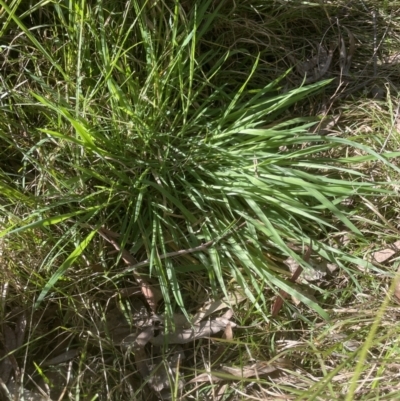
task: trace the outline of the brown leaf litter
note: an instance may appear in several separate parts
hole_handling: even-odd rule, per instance
[[[189,328],[179,328],[172,332],[165,332],[158,330],[159,326],[150,325],[142,330],[139,334],[129,334],[121,343],[121,348],[128,352],[133,351],[137,368],[143,379],[147,381],[149,387],[158,394],[163,399],[169,399],[171,394],[171,383],[176,387],[183,389],[185,382],[179,371],[179,367],[186,357],[181,346],[202,338],[210,338],[222,331],[225,331],[227,326],[235,327],[236,325],[228,319],[221,317],[217,317],[214,319],[201,322]],[[152,345],[152,355],[150,356],[146,350],[147,343]],[[166,357],[164,356],[162,350],[166,345],[170,350]],[[161,331],[157,336],[156,331]]]
[[[273,317],[276,317],[281,309],[283,305],[284,299],[288,298],[289,294],[285,291],[281,289],[273,305],[271,313]],[[293,271],[292,277],[288,280],[294,283],[296,282],[303,270],[302,266],[298,264],[298,266],[294,272]],[[310,245],[307,250],[304,256],[304,261],[307,262],[309,261],[312,250],[312,244],[310,241]]]
[[[8,400],[19,399],[22,390],[23,399],[29,401],[51,401],[47,395],[28,390],[20,387],[21,372],[14,354],[19,348],[23,345],[24,341],[27,323],[25,313],[19,310],[13,309],[9,315],[13,317],[10,322],[4,322],[1,326],[0,371],[0,399]]]
[[[132,274],[140,286],[143,294],[151,310],[155,313],[157,309],[158,302],[162,299],[162,294],[160,289],[153,285],[147,282],[136,270],[131,270]],[[98,231],[101,236],[107,241],[114,246],[114,248],[122,253],[122,258],[127,265],[133,265],[137,264],[136,259],[127,251],[121,248],[115,238],[118,237],[118,234],[104,228],[100,228]]]
[[[394,243],[388,247],[384,249],[374,252],[372,256],[374,261],[381,264],[386,262],[399,252],[400,252],[400,240]]]

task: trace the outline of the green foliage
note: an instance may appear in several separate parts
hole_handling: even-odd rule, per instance
[[[188,315],[206,300],[244,291],[247,301],[235,306],[235,318],[242,327],[233,341],[227,340],[220,359],[232,365],[247,365],[249,356],[261,361],[284,354],[313,376],[302,375],[292,382],[268,381],[268,391],[284,392],[300,399],[333,399],[345,389],[348,398],[373,399],[394,387],[390,371],[398,353],[395,309],[388,306],[396,287],[394,282],[381,307],[377,306],[397,266],[388,269],[372,265],[365,255],[381,243],[397,240],[397,195],[388,189],[398,181],[399,136],[395,128],[398,118],[397,63],[381,63],[388,103],[376,99],[348,100],[340,95],[344,81],[352,94],[369,73],[379,80],[370,59],[389,44],[388,55],[397,54],[395,8],[391,2],[349,2],[226,1],[56,0],[52,1],[0,0],[0,61],[2,68],[0,85],[0,259],[2,263],[2,322],[12,321],[15,305],[34,312],[27,342],[13,353],[29,369],[32,365],[46,382],[47,378],[39,359],[49,357],[48,347],[59,346],[63,336],[83,348],[78,367],[73,366],[75,398],[96,399],[101,388],[106,399],[144,399],[144,383],[126,391],[132,371],[116,345],[100,335],[101,323],[116,304],[123,304],[121,295],[132,283],[132,268],[160,283],[168,317],[181,308]],[[339,61],[329,72],[331,78],[305,86],[290,67],[289,56],[307,59],[309,43],[341,42],[344,31],[354,33],[357,41],[350,77],[336,78]],[[300,255],[311,242],[313,253],[341,267],[338,277],[313,288],[324,296],[311,298],[290,282],[285,260],[289,255],[306,269],[313,268]],[[281,288],[326,319],[323,328],[314,312],[287,304],[285,319],[270,319],[271,296]],[[97,232],[101,226],[120,234],[117,242],[137,259],[138,265],[121,268],[122,252],[112,254]],[[333,113],[341,113],[340,126],[334,134],[318,134],[315,127],[322,102]],[[198,394],[215,395],[214,386],[196,384]],[[87,371],[107,372],[93,382]],[[371,383],[363,396],[359,378]],[[45,314],[50,314],[55,327],[49,329]]]
[[[233,278],[265,316],[264,287],[281,288],[295,294],[295,290],[279,278],[275,257],[291,256],[306,268],[310,267],[287,244],[292,243],[308,245],[312,239],[314,250],[329,260],[364,263],[319,240],[338,227],[362,235],[350,218],[351,214],[344,201],[351,196],[382,192],[375,182],[371,183],[359,172],[342,167],[352,162],[352,158],[326,159],[323,153],[344,146],[354,146],[389,165],[386,158],[361,145],[346,139],[312,134],[309,129],[316,121],[308,118],[287,118],[291,106],[323,89],[330,80],[288,90],[284,75],[270,82],[260,82],[259,67],[262,54],[250,54],[241,48],[218,46],[213,28],[221,18],[224,1],[215,7],[211,1],[202,2],[186,11],[181,4],[127,2],[123,7],[118,2],[74,2],[46,5],[46,40],[40,42],[38,30],[28,29],[18,11],[18,2],[11,9],[1,2],[9,17],[6,24],[14,23],[25,35],[26,47],[33,48],[29,67],[21,74],[30,83],[11,93],[9,105],[3,104],[10,125],[18,126],[17,118],[30,124],[28,138],[7,137],[4,124],[2,134],[23,160],[13,187],[9,185],[10,173],[4,172],[3,197],[11,205],[28,197],[30,206],[23,221],[11,221],[2,234],[38,227],[59,226],[59,233],[71,232],[75,247],[47,283],[40,300],[77,259],[87,244],[88,226],[103,226],[121,233],[121,245],[132,244],[137,259],[150,259],[149,273],[157,277],[164,291],[167,312],[172,313],[173,302],[184,308],[180,279],[185,272],[205,270],[214,292],[227,292],[227,278]],[[197,247],[207,241],[214,241],[209,249],[187,257],[173,259],[160,257],[170,252]],[[229,64],[236,57],[246,57],[242,71],[229,71]],[[299,298],[326,318],[322,308],[298,293]],[[34,194],[28,187],[28,170],[36,173]],[[52,252],[55,256],[64,245],[56,241]],[[284,122],[274,123],[279,115],[285,115]],[[35,21],[37,9],[31,9],[31,19]],[[7,85],[12,86],[14,77],[10,77]],[[32,115],[37,121],[31,126]]]

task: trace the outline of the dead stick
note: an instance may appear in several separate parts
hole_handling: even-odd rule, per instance
[[[211,240],[199,246],[192,248],[177,251],[164,254],[160,255],[159,258],[160,260],[177,256],[198,252],[206,249],[210,246],[215,242],[215,240]],[[123,272],[128,272],[150,264],[150,259],[146,259],[146,260],[127,267],[128,268],[125,268]]]
[[[229,235],[233,231],[230,231],[225,234],[219,239],[214,239],[196,247],[185,249],[164,254],[160,255],[159,258],[160,260],[173,257],[180,256],[197,252],[205,250],[210,247],[218,241],[223,238]],[[150,259],[146,259],[146,260],[138,263],[132,264],[124,269],[123,273],[129,272],[150,264]],[[247,223],[243,223],[237,227],[236,231],[243,227]]]

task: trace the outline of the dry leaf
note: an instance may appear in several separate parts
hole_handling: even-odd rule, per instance
[[[379,63],[381,64],[385,64],[394,65],[400,64],[400,53],[395,53],[395,54],[388,56],[384,58],[383,63]]]
[[[136,367],[143,378],[147,378],[150,374],[150,370],[148,364],[148,358],[146,352],[144,348],[147,343],[153,338],[154,334],[153,327],[149,327],[144,330],[138,335],[137,335],[135,339],[131,345],[134,351]]]
[[[134,344],[134,349],[140,348],[144,348],[147,343],[154,337],[154,328],[152,327],[148,327],[145,329],[140,333],[136,336]]]
[[[191,325],[187,318],[184,314],[180,313],[174,313],[172,317],[173,322],[173,328],[171,324],[168,327],[169,330],[176,329],[184,329],[189,328],[192,326]],[[167,326],[167,323],[172,323],[166,320],[162,314],[160,317],[161,321],[164,321],[164,326]]]
[[[383,250],[375,252],[373,255],[374,260],[379,263],[383,263],[390,259],[396,252],[395,250],[388,248]]]
[[[349,351],[353,352],[357,350],[357,349],[360,345],[360,343],[359,341],[351,340],[347,340],[349,341],[345,341],[342,343],[344,348]]]
[[[185,344],[201,338],[211,337],[221,331],[225,329],[228,324],[231,324],[232,327],[236,327],[236,324],[232,323],[228,319],[220,318],[216,318],[216,319],[209,321],[202,322],[190,329],[182,330],[177,330],[176,332],[167,334],[163,333],[152,339],[151,342],[154,345],[161,346],[164,344]]]
[[[141,286],[141,289],[144,296],[150,308],[154,313],[157,311],[157,307],[158,303],[163,297],[161,291],[157,288],[149,284],[144,280],[135,276],[136,279]]]
[[[307,286],[302,287],[298,286],[296,286],[296,291],[312,301],[317,304],[318,302],[314,295],[315,291],[315,290]],[[291,297],[291,298],[295,305],[297,306],[303,301],[301,301],[294,296]]]
[[[233,294],[229,294],[229,299],[224,298],[221,300],[215,301],[208,303],[193,317],[192,322],[195,325],[205,318],[218,311],[226,308],[230,308],[233,306],[238,304],[246,299],[246,297],[240,293],[235,293]]]
[[[233,317],[234,313],[232,309],[228,309],[221,317],[222,318],[230,320]]]
[[[314,269],[309,269],[302,272],[300,277],[308,282],[318,281],[323,279],[327,275],[331,274],[338,269],[338,266],[325,260],[319,261],[314,260],[310,260],[309,263]],[[288,266],[290,271],[294,274],[297,269],[298,269],[299,265],[297,261],[294,258],[290,257],[283,262]]]
[[[226,342],[219,342],[217,347],[212,354],[210,362],[216,361],[226,352],[226,348],[227,346]],[[231,323],[229,322],[226,327],[224,332],[222,335],[222,339],[228,340],[229,341],[233,339],[233,332]],[[223,316],[226,318],[230,319],[231,315],[230,317],[227,316]]]
[[[196,376],[187,383],[189,384],[193,383],[208,382],[214,382],[221,381],[222,379],[213,375],[210,373],[202,373]]]
[[[185,359],[184,351],[179,345],[166,357],[160,357],[155,359],[150,367],[151,374],[148,383],[153,390],[159,393],[162,399],[171,399],[171,382],[173,383],[178,376],[178,387],[181,391],[184,385],[184,380],[179,377],[179,370],[181,362]]]
[[[180,362],[184,357],[183,353],[174,353],[170,359],[164,360],[164,366],[160,363],[153,363],[156,361],[149,358],[145,350],[146,344],[150,342],[153,346],[161,347],[167,344],[184,344],[202,338],[209,337],[223,330],[227,331],[227,325],[231,328],[237,325],[224,318],[218,318],[208,322],[202,322],[198,325],[190,329],[183,329],[177,330],[173,333],[162,333],[154,338],[154,330],[153,326],[147,327],[139,334],[130,334],[121,342],[121,346],[127,350],[132,349],[134,353],[136,366],[139,372],[144,379],[150,378],[147,384],[163,399],[169,399],[171,395],[170,385],[171,381],[177,377]],[[183,387],[183,381],[179,378],[178,388]]]
[[[163,297],[160,289],[154,286],[152,286],[145,280],[134,270],[132,270],[132,274],[140,286],[143,294],[150,308],[154,313],[156,312],[158,303]],[[100,228],[98,231],[101,236],[107,241],[113,245],[115,249],[121,252],[122,258],[126,264],[130,266],[137,264],[136,260],[129,252],[124,249],[121,249],[120,245],[117,242],[112,236],[110,231],[104,228]]]
[[[281,289],[278,296],[275,301],[273,306],[272,309],[271,313],[273,317],[277,316],[279,312],[282,307],[284,299],[288,298],[288,293],[285,291]],[[298,266],[295,271],[294,271],[290,280],[292,282],[296,282],[303,270],[301,266],[299,264]],[[312,243],[310,240],[310,245],[305,255],[304,256],[304,261],[307,262],[309,261],[312,250]]]
[[[218,388],[215,392],[215,394],[213,398],[216,400],[221,400],[223,399],[225,394],[226,394],[228,388],[228,384],[223,384],[220,386],[218,386]]]
[[[142,331],[138,334],[132,333],[124,337],[120,343],[121,347],[127,351],[132,350],[134,354],[136,367],[140,374],[147,382],[149,387],[157,393],[158,397],[164,400],[171,399],[171,385],[178,376],[178,382],[174,384],[175,388],[182,389],[184,385],[184,380],[180,378],[179,369],[180,364],[184,357],[183,349],[175,346],[175,352],[166,358],[157,355],[158,349],[162,349],[165,345],[182,344],[188,343],[198,339],[210,337],[224,330],[225,339],[233,339],[233,334],[232,329],[237,325],[229,320],[233,315],[232,309],[228,309],[223,317],[218,317],[212,320],[198,323],[187,327],[187,321],[184,315],[180,314],[174,314],[174,322],[175,332],[170,332],[172,328],[164,327],[165,331],[154,337],[154,316],[149,318],[145,326],[141,326]],[[209,304],[203,311],[196,316],[197,319],[201,318],[218,310],[231,306],[223,300]],[[153,352],[151,356],[147,353],[145,346],[149,343],[153,345]],[[163,323],[163,316],[156,322]]]
[[[338,115],[334,116],[325,117],[317,124],[315,132],[319,135],[327,135],[332,132],[333,129],[337,124],[341,116],[339,113]]]
[[[120,307],[111,307],[106,311],[104,324],[102,324],[103,328],[103,331],[107,333],[115,344],[118,344],[136,329],[142,329],[151,326],[153,326],[155,317],[150,315],[144,303],[138,298],[134,298],[128,303],[125,312],[122,311]]]
[[[331,275],[334,271],[338,269],[338,265],[331,263],[327,262],[329,261],[323,260],[318,262],[313,260],[309,262],[313,268],[312,270],[305,271],[303,275],[303,277],[307,282],[319,281],[323,279],[328,275]]]
[[[232,329],[237,325],[222,317],[219,317],[213,320],[202,322],[198,325],[196,325],[189,329],[179,329],[172,333],[160,333],[158,336],[154,337],[153,327],[148,327],[138,335],[136,334],[131,334],[125,337],[121,343],[122,348],[138,347],[142,348],[149,342],[156,346],[162,346],[165,344],[185,344],[201,338],[210,337],[226,329],[228,323]]]
[[[230,323],[228,323],[222,336],[222,338],[228,340],[232,340],[233,338],[233,332],[232,327]]]
[[[143,379],[148,380],[148,385],[153,391],[157,392],[161,399],[171,399],[171,384],[179,375],[179,367],[181,362],[185,357],[182,347],[175,347],[173,352],[170,353],[167,358],[149,358],[145,350],[147,343],[152,342],[154,335],[154,327],[148,327],[139,334],[131,334],[124,339],[120,346],[128,350],[132,349],[134,353],[136,366]],[[178,383],[178,388],[182,389],[184,385],[183,379],[179,378]]]

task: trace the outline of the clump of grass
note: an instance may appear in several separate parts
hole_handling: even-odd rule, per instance
[[[121,245],[134,244],[133,252],[139,260],[150,258],[149,271],[159,279],[168,311],[172,312],[172,301],[184,308],[178,275],[201,267],[207,271],[214,293],[219,288],[226,292],[225,277],[230,275],[241,285],[252,302],[265,303],[263,285],[287,287],[276,275],[269,252],[292,256],[301,262],[301,258],[288,247],[287,242],[308,243],[311,236],[315,242],[315,250],[329,258],[325,244],[317,242],[333,227],[328,216],[332,214],[351,231],[360,234],[339,203],[352,194],[366,195],[376,190],[353,171],[354,179],[344,181],[339,174],[341,168],[325,162],[323,166],[327,174],[315,175],[314,170],[322,171],[318,156],[324,150],[352,143],[343,139],[310,134],[306,131],[312,123],[299,119],[274,125],[272,121],[292,104],[321,89],[328,81],[294,89],[288,92],[282,91],[279,79],[248,90],[260,62],[260,56],[249,56],[241,83],[237,72],[225,83],[226,65],[235,53],[244,58],[245,51],[215,47],[199,54],[213,20],[218,20],[221,6],[214,8],[207,2],[185,13],[178,4],[171,8],[166,5],[151,6],[132,2],[124,9],[114,8],[113,13],[106,8],[92,5],[74,10],[57,5],[47,17],[55,22],[47,28],[51,43],[41,45],[19,20],[15,19],[45,61],[33,72],[26,73],[32,83],[28,93],[14,94],[15,102],[25,101],[24,113],[36,113],[38,122],[21,150],[24,175],[19,180],[26,180],[28,170],[37,173],[35,200],[42,203],[36,212],[32,210],[14,232],[32,226],[58,226],[65,236],[53,249],[49,261],[63,249],[72,248],[67,265],[63,264],[51,281],[51,286],[83,252],[93,238],[95,231],[87,232],[88,223],[94,227],[104,226],[121,233]],[[208,251],[195,254],[196,260],[159,258],[162,254],[196,247],[211,240],[215,241]],[[58,90],[53,86],[58,80],[64,86]],[[60,37],[66,38],[62,46],[56,44]],[[235,228],[242,222],[246,225],[239,230]]]
[[[298,293],[280,276],[282,259],[290,255],[306,268],[310,267],[290,245],[307,246],[312,239],[314,252],[346,269],[352,261],[367,269],[368,263],[325,240],[338,230],[350,232],[361,245],[363,237],[346,199],[385,193],[379,179],[371,180],[351,164],[374,159],[389,169],[396,169],[385,156],[373,151],[361,137],[322,136],[309,130],[317,119],[305,117],[288,118],[313,97],[331,87],[332,79],[298,87],[284,55],[289,39],[297,43],[299,32],[312,21],[310,32],[324,33],[322,21],[305,14],[297,18],[297,9],[272,9],[256,2],[245,2],[237,10],[227,3],[202,2],[188,7],[185,3],[109,2],[39,5],[22,13],[23,1],[8,6],[1,2],[8,17],[1,34],[11,33],[16,38],[3,48],[10,75],[2,80],[2,108],[6,117],[0,124],[3,160],[2,169],[2,235],[8,239],[4,251],[10,257],[19,247],[13,243],[22,235],[31,236],[31,245],[43,251],[43,258],[32,266],[34,274],[24,280],[34,294],[29,301],[41,307],[58,301],[62,312],[87,308],[98,298],[104,303],[106,298],[96,292],[126,286],[131,276],[120,269],[121,254],[110,256],[95,232],[102,226],[120,234],[121,246],[129,249],[138,261],[150,260],[141,272],[157,279],[163,292],[165,311],[170,317],[175,309],[197,305],[185,291],[188,276],[199,281],[216,297],[240,286],[255,309],[253,313],[270,322],[268,296],[279,288],[294,294],[325,318],[326,314],[319,305]],[[163,257],[168,253],[196,248],[213,241],[198,253],[183,252],[176,258]],[[274,32],[292,22],[289,38],[280,37]],[[342,156],[345,148],[355,149],[362,155]],[[260,31],[271,46],[264,47],[257,35]],[[85,316],[78,320],[84,331]],[[245,21],[250,24],[243,39]],[[328,6],[318,12],[330,14]],[[327,154],[340,156],[334,159],[326,158]],[[117,386],[111,377],[109,387]]]

